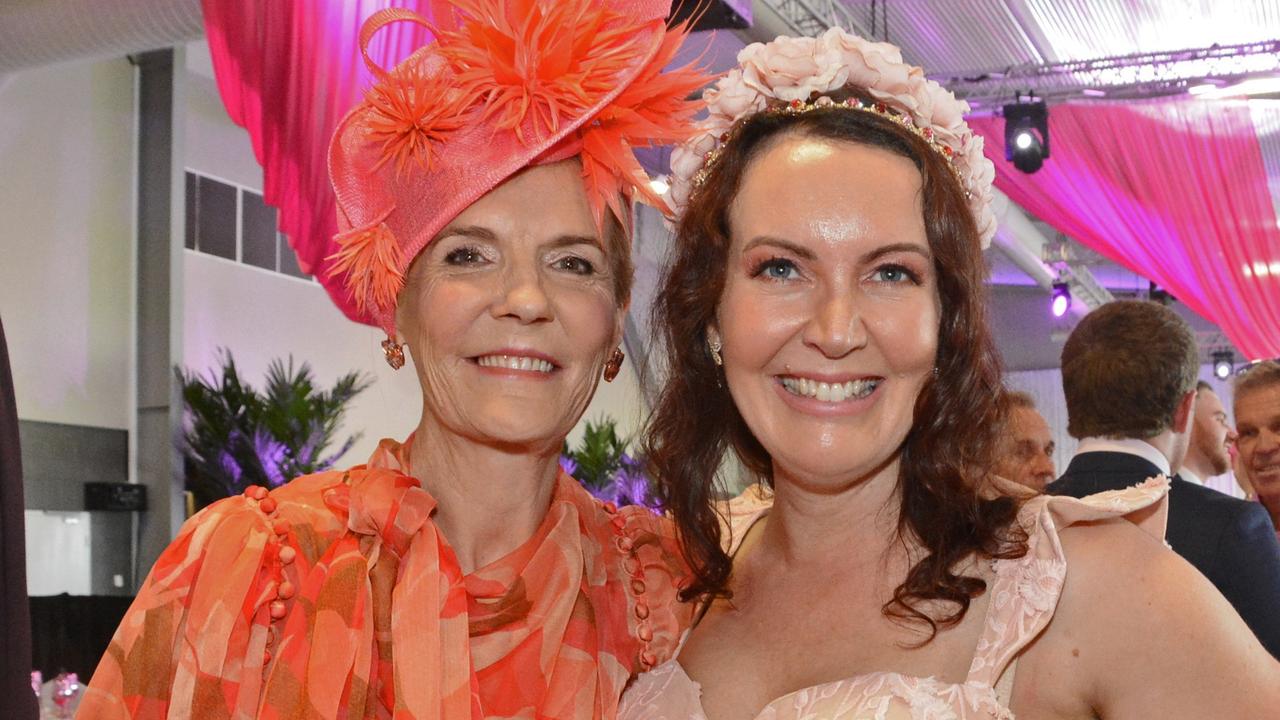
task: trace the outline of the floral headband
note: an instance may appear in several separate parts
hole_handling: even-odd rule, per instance
[[[753,43],[738,53],[739,65],[702,93],[710,115],[699,124],[700,133],[673,151],[671,159],[672,177],[668,199],[679,214],[715,164],[737,121],[764,111],[801,113],[819,109],[838,108],[880,115],[910,130],[947,161],[965,193],[984,249],[988,247],[997,227],[991,207],[994,164],[983,155],[983,138],[972,132],[962,118],[970,107],[936,82],[925,78],[921,68],[903,63],[899,49],[891,44],[872,42],[833,27],[819,37],[780,37],[766,44]],[[874,100],[868,102],[852,99],[837,102],[828,95],[848,87],[862,89]]]

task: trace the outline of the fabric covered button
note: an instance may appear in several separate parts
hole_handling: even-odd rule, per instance
[[[616,539],[615,544],[620,551],[624,553],[629,553],[633,549],[634,544],[631,538],[624,535]]]
[[[623,562],[623,567],[626,572],[631,575],[636,575],[640,569],[640,565],[637,559],[633,556],[627,556]]]
[[[287,535],[290,527],[288,522],[283,520],[277,520],[273,522],[272,528],[274,533],[278,535]]]
[[[267,497],[260,501],[259,507],[264,513],[269,514],[273,513],[277,507],[276,501],[273,498]]]
[[[269,613],[272,619],[278,620],[284,618],[287,613],[287,608],[284,602],[277,600],[270,603],[269,608]]]
[[[653,633],[650,624],[646,621],[641,621],[637,627],[637,637],[642,641],[648,643],[653,639]]]
[[[264,486],[254,485],[246,489],[245,495],[253,499],[260,500],[267,496],[267,490]]]
[[[641,620],[644,620],[648,618],[650,613],[647,603],[643,601],[637,601],[634,609],[634,613],[637,618]]]
[[[277,590],[277,597],[282,600],[287,600],[294,596],[296,590],[293,584],[287,580],[281,582]]]
[[[296,551],[291,546],[284,546],[279,551],[278,557],[283,564],[287,564],[292,563],[296,556]]]
[[[646,669],[652,668],[656,663],[656,656],[651,650],[646,649],[640,653],[641,662]]]

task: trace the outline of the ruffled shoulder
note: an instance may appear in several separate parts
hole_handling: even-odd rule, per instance
[[[208,709],[201,704],[216,697],[222,714],[232,707],[247,717],[255,713],[264,670],[270,658],[266,640],[283,584],[286,595],[293,589],[279,579],[298,554],[289,537],[304,539],[308,545],[321,546],[332,536],[332,522],[322,508],[305,507],[309,489],[342,482],[342,473],[329,472],[298,479],[272,494],[260,486],[214,503],[189,519],[152,567],[95,672],[80,709],[80,716],[111,720],[134,717],[203,716]],[[276,500],[276,493],[283,497],[297,496],[299,500]],[[287,512],[290,521],[282,523],[279,517]]]
[[[1124,517],[1163,541],[1169,479],[1159,475],[1133,487],[1103,492],[1081,498],[1038,495],[1024,502],[1018,517],[1027,534],[1027,552],[1023,557],[993,561],[995,576],[991,589],[992,597],[985,628],[970,670],[969,680],[992,686],[1013,657],[1045,628],[1055,611],[1067,574],[1067,559],[1058,534],[1073,524]]]
[[[692,606],[679,600],[679,591],[689,583],[690,573],[681,553],[673,522],[643,506],[627,506],[615,509],[611,504],[603,504],[614,536],[612,542],[620,572],[618,576],[626,598],[626,625],[637,644],[635,672],[647,671],[674,657],[681,636],[689,626],[692,618]]]
[[[732,499],[716,502],[716,511],[720,520],[722,545],[728,554],[733,555],[750,528],[771,509],[773,502],[773,491],[761,482],[750,484],[742,493]]]

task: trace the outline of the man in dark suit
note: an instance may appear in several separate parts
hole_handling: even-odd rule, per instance
[[[1047,487],[1047,493],[1078,497],[1131,486],[1158,475],[1172,477],[1166,538],[1172,548],[1200,571],[1222,592],[1272,655],[1280,659],[1280,548],[1272,521],[1262,507],[1186,481],[1175,475],[1187,452],[1194,411],[1199,360],[1194,334],[1185,321],[1169,308],[1150,302],[1122,301],[1106,304],[1084,318],[1066,341],[1061,360],[1070,434],[1082,442],[1062,477]]]

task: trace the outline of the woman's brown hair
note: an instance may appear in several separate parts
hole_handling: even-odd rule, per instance
[[[941,307],[936,376],[926,383],[915,403],[913,425],[901,449],[899,538],[914,538],[926,551],[883,609],[887,616],[928,624],[930,640],[939,628],[962,620],[973,598],[985,591],[985,581],[953,572],[958,563],[974,554],[995,558],[1023,556],[1026,535],[1015,523],[1019,503],[1010,497],[987,498],[979,492],[993,463],[997,436],[1006,414],[999,361],[986,316],[986,271],[975,224],[962,188],[944,158],[917,136],[893,122],[867,112],[834,108],[795,113],[765,111],[739,121],[704,183],[693,194],[678,227],[672,260],[655,302],[653,321],[665,345],[670,371],[645,435],[645,447],[665,510],[673,517],[694,576],[682,598],[727,596],[731,561],[721,545],[721,530],[714,503],[721,491],[716,475],[726,450],[732,449],[751,473],[772,483],[771,457],[745,425],[708,350],[706,330],[713,319],[724,288],[730,242],[729,209],[752,161],[777,137],[799,134],[881,148],[910,159],[921,172],[924,221],[936,271]],[[953,603],[957,609],[930,617],[918,607],[934,599]]]

